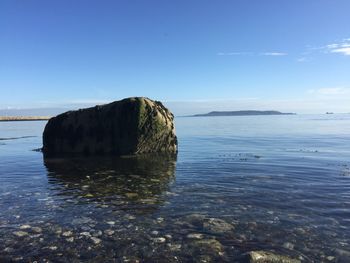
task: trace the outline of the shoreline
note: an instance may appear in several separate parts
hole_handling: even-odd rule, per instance
[[[52,117],[46,116],[0,116],[0,122],[18,121],[46,121],[50,119]]]

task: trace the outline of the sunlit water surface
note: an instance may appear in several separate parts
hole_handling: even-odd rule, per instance
[[[175,262],[241,261],[245,253],[252,250],[265,250],[287,255],[305,262],[350,262],[350,115],[321,115],[177,118],[176,125],[179,142],[179,152],[177,156],[143,156],[136,158],[109,158],[95,157],[75,159],[69,158],[44,159],[41,152],[32,150],[42,147],[42,132],[46,122],[0,122],[0,262],[14,261],[93,262]]]

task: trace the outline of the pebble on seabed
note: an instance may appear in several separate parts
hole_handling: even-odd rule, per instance
[[[38,227],[32,227],[32,231],[36,233],[42,233],[42,228]]]
[[[101,243],[102,241],[102,240],[96,237],[91,237],[91,239],[95,245],[97,245]]]
[[[23,237],[28,235],[28,233],[23,231],[17,231],[12,233],[18,237]]]
[[[160,223],[164,221],[164,218],[162,217],[158,217],[157,220],[158,223]]]
[[[216,254],[221,255],[223,254],[224,250],[223,246],[218,240],[214,239],[196,239],[190,244],[194,247],[197,248],[201,249],[199,250],[209,251]]]
[[[177,251],[181,250],[182,246],[181,244],[176,244],[168,243],[167,245],[171,251]]]
[[[151,234],[155,236],[159,234],[159,232],[157,231],[152,231]]]
[[[287,249],[292,250],[294,249],[294,244],[293,244],[289,242],[285,242],[283,245],[283,247]]]
[[[163,237],[156,237],[158,238],[153,238],[152,241],[156,243],[163,243],[167,240]]]
[[[67,237],[69,237],[73,235],[72,231],[66,231],[62,233],[62,236]]]
[[[74,242],[74,237],[70,237],[65,240],[68,242]]]
[[[92,235],[92,236],[97,237],[103,236],[101,235],[103,234],[101,230],[96,230],[98,231],[94,231]]]
[[[187,238],[192,239],[202,239],[203,238],[203,234],[197,233],[191,233],[193,234],[189,234],[188,233]]]
[[[210,232],[215,233],[223,233],[228,232],[234,230],[234,226],[224,220],[216,218],[208,218],[210,219],[206,220],[205,221],[203,224],[203,228]]]
[[[91,237],[91,234],[88,232],[81,232],[80,235],[82,236]]]
[[[29,229],[32,227],[29,225],[21,225],[20,228],[22,230]]]
[[[108,229],[104,231],[105,234],[109,236],[113,235],[115,232],[114,230]]]
[[[294,259],[284,255],[275,254],[271,252],[267,251],[249,251],[251,252],[247,253],[247,259],[248,259],[250,263],[269,262],[275,262],[294,263],[300,263],[301,261],[297,259]]]

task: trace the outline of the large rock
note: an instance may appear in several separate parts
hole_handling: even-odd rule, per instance
[[[105,105],[63,113],[49,120],[45,128],[43,136],[43,152],[47,156],[66,154],[82,154],[93,155],[108,154],[121,155],[138,154],[154,152],[162,152],[177,153],[177,138],[175,134],[175,129],[173,121],[174,117],[172,113],[166,108],[160,102],[141,97],[135,97],[113,102]]]

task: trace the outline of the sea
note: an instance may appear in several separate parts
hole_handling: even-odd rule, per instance
[[[177,156],[155,154],[135,157],[96,157],[44,158],[40,150],[46,121],[0,122],[0,262],[244,262],[251,251],[264,251],[286,256],[301,262],[350,262],[350,114],[327,114],[321,115],[300,115],[217,117],[176,117],[175,122],[179,145]]]

